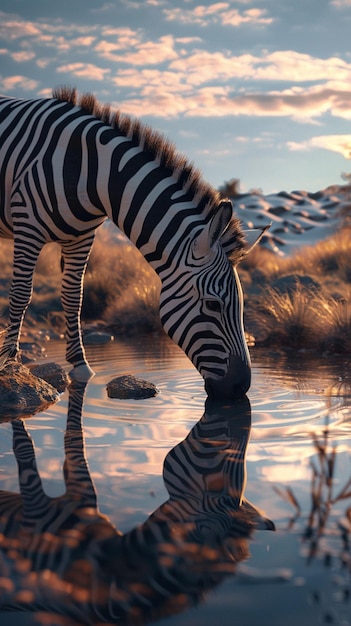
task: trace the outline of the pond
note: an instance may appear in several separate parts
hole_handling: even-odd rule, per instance
[[[162,626],[230,626],[278,626],[330,624],[351,625],[351,400],[349,362],[334,358],[310,360],[301,351],[293,359],[252,349],[253,375],[249,398],[226,408],[207,405],[201,377],[180,350],[166,339],[145,336],[133,342],[116,342],[87,348],[88,358],[96,373],[84,390],[78,389],[65,392],[57,404],[23,422],[16,420],[14,429],[24,500],[7,492],[19,493],[18,471],[12,447],[12,423],[0,424],[0,546],[0,626],[68,625],[113,623],[130,624],[158,623]],[[107,398],[106,383],[120,374],[131,374],[157,384],[159,395],[146,400],[120,400]],[[115,603],[101,609],[100,616],[93,616],[90,599],[103,598],[108,585],[106,570],[113,565],[117,568],[116,581],[111,587]],[[52,342],[47,345],[48,360],[64,365],[64,343]],[[71,420],[66,441],[66,472],[70,486],[66,500],[63,473],[65,432],[68,408]],[[33,440],[38,471],[48,500],[42,496],[26,431]],[[91,564],[95,557],[99,564],[102,581],[98,594]],[[18,509],[25,510],[25,529],[18,522]],[[123,547],[117,530],[128,538]],[[81,412],[84,431],[78,430]],[[97,507],[90,477],[97,493]],[[65,583],[62,569],[69,572]],[[115,621],[107,613],[119,616]]]

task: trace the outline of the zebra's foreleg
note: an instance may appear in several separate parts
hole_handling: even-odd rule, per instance
[[[96,509],[97,505],[96,493],[90,473],[86,457],[84,435],[82,424],[82,409],[86,387],[86,383],[80,383],[74,380],[69,387],[69,399],[67,419],[67,425],[64,440],[65,453],[64,470],[64,477],[66,488],[66,495],[72,500],[78,502],[80,506],[89,507]]]
[[[94,234],[90,234],[82,239],[78,239],[62,245],[63,270],[61,300],[65,316],[66,324],[66,339],[67,343],[66,354],[66,358],[74,367],[69,373],[72,379],[83,382],[89,380],[94,374],[87,361],[83,344],[82,338],[80,317],[82,304],[84,275],[94,237]]]
[[[23,420],[17,419],[12,421],[13,437],[13,449],[18,467],[18,471],[20,491],[22,498],[23,515],[22,524],[23,528],[32,528],[42,517],[49,505],[50,499],[44,492],[41,479],[39,475],[36,462],[34,446],[31,437],[27,432]]]
[[[43,246],[43,242],[39,242],[33,237],[28,236],[28,240],[16,237],[14,243],[13,276],[9,296],[9,322],[5,334],[3,344],[0,351],[0,369],[4,366],[9,359],[16,359],[19,352],[19,340],[24,316],[32,297],[33,283],[33,275],[36,263],[40,252]]]

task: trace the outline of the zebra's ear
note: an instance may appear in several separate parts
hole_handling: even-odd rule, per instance
[[[194,255],[198,258],[205,257],[221,237],[225,231],[227,229],[232,218],[233,212],[232,203],[228,200],[224,200],[220,202],[217,210],[208,224],[194,241],[193,249]]]
[[[251,520],[256,530],[266,530],[275,531],[276,529],[275,525],[270,519],[266,517],[262,511],[250,502],[244,498],[241,503],[241,506],[245,511]]]
[[[253,248],[260,242],[265,233],[270,227],[272,223],[270,223],[263,228],[246,230],[242,231],[245,237],[245,241],[244,256],[250,253]]]

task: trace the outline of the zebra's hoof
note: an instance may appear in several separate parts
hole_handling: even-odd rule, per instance
[[[72,381],[83,382],[88,382],[95,374],[95,372],[91,369],[89,365],[85,364],[81,364],[81,365],[76,366],[70,370],[69,375],[69,376]]]

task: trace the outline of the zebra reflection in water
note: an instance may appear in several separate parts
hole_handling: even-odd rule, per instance
[[[245,480],[245,455],[249,438],[251,417],[249,401],[245,399],[224,408],[207,402],[205,413],[186,438],[167,454],[164,464],[164,480],[170,498],[151,514],[143,524],[122,535],[107,517],[99,512],[95,491],[86,460],[81,419],[85,384],[73,383],[70,388],[65,447],[64,476],[67,493],[52,499],[44,493],[36,465],[34,447],[22,420],[13,420],[13,447],[18,466],[20,494],[0,491],[0,611],[29,611],[62,616],[64,624],[90,624],[113,623],[138,625],[185,610],[203,599],[204,594],[234,572],[238,563],[249,556],[248,541],[254,529],[274,529],[274,524],[244,498]]]

